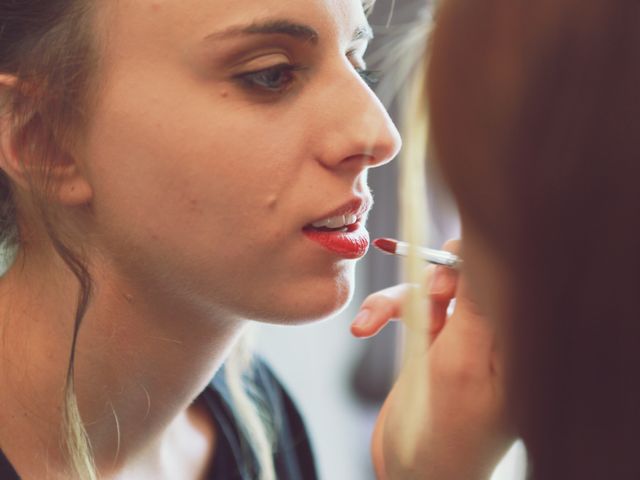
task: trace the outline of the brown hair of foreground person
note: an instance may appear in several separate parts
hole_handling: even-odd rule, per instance
[[[465,263],[482,299],[503,328],[508,356],[508,398],[515,423],[529,453],[532,479],[639,479],[640,475],[637,440],[640,432],[640,61],[640,2],[633,0],[535,0],[447,0],[437,14],[428,80],[434,151],[459,204],[463,226]]]

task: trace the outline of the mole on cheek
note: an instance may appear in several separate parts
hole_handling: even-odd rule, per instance
[[[229,94],[229,92],[225,90],[220,93],[220,97],[227,98]]]
[[[275,194],[271,194],[273,195],[269,195],[266,199],[266,205],[268,209],[272,210],[276,208],[278,203],[278,196]]]

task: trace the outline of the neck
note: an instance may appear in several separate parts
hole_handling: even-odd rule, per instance
[[[197,309],[178,296],[158,295],[148,286],[117,274],[107,263],[91,267],[94,291],[78,337],[75,361],[75,382],[79,408],[90,438],[98,470],[107,476],[158,456],[166,439],[171,436],[171,426],[179,423],[195,398],[206,386],[241,332],[244,322],[230,316]],[[61,436],[60,414],[69,356],[78,289],[78,282],[56,256],[47,256],[47,265],[42,264],[43,256],[21,256],[0,283],[1,343],[0,381],[3,386],[0,396],[0,446],[20,471],[20,465],[35,478],[45,478],[41,469],[64,472],[66,454],[59,448]]]

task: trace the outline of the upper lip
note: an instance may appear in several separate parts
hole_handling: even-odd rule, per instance
[[[309,226],[311,224],[325,219],[342,215],[354,215],[357,217],[358,221],[370,211],[373,205],[373,200],[371,196],[366,196],[362,197],[355,197],[343,204],[339,207],[309,222]]]

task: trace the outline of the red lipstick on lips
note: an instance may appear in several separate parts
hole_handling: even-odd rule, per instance
[[[372,202],[370,199],[363,199],[359,198],[351,201],[339,208],[320,218],[326,218],[335,217],[341,215],[355,215],[357,219],[356,223],[337,229],[332,229],[323,227],[319,228],[314,227],[310,224],[303,228],[303,232],[306,237],[328,250],[346,259],[355,259],[363,257],[366,253],[369,247],[369,234],[362,222],[362,218],[370,209]]]
[[[348,226],[346,232],[333,232],[317,230],[312,228],[305,227],[303,230],[304,234],[311,240],[316,242],[325,248],[347,259],[355,259],[363,257],[366,253],[369,247],[369,233],[363,226],[359,224]]]

